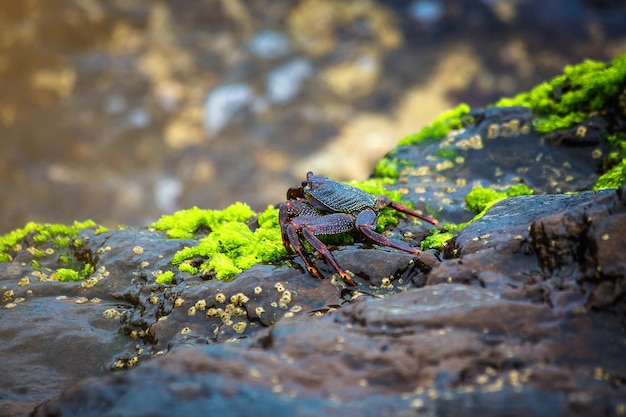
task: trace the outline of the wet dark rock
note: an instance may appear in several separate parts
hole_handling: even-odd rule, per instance
[[[624,187],[616,191],[612,190],[565,195],[523,196],[505,200],[495,205],[480,219],[471,224],[447,244],[445,255],[450,260],[442,263],[428,275],[428,284],[455,282],[490,288],[512,298],[523,297],[547,302],[554,308],[562,309],[589,308],[595,299],[605,300],[605,308],[617,302],[624,293],[626,260],[622,250],[626,231]]]
[[[415,258],[393,252],[347,247],[334,251],[339,261],[355,272],[360,291],[371,297],[360,297],[333,279],[317,280],[289,268],[255,267],[230,284],[208,282],[177,286],[177,296],[185,299],[182,305],[169,311],[167,319],[153,322],[157,350],[169,343],[172,351],[128,371],[90,379],[37,407],[34,416],[184,415],[196,410],[233,415],[404,415],[408,413],[448,415],[622,415],[626,410],[626,371],[624,333],[626,310],[623,243],[625,234],[626,188],[568,195],[523,196],[498,203],[450,242],[441,260],[428,251]],[[239,337],[224,323],[216,327],[205,313],[189,316],[188,309],[200,299],[209,301],[217,293],[253,293],[257,285],[268,298],[251,296],[244,306],[252,324]],[[381,287],[369,285],[363,277],[368,271],[396,276],[384,298]],[[275,285],[280,283],[293,297],[289,306],[302,305],[301,311],[271,307],[279,298]],[[417,289],[412,278],[420,273],[426,275],[425,285]],[[179,335],[183,325],[192,329],[185,340]],[[257,318],[253,312],[260,305],[268,312]]]
[[[603,316],[567,320],[547,306],[507,300],[490,290],[453,284],[427,287],[380,300],[369,300],[349,306],[336,313],[320,319],[284,320],[250,340],[232,344],[182,350],[129,372],[90,381],[66,393],[59,399],[41,406],[34,415],[124,415],[134,410],[157,416],[183,413],[187,410],[211,410],[225,403],[232,416],[272,410],[279,415],[307,415],[322,411],[327,415],[395,415],[403,411],[433,412],[442,408],[462,412],[463,407],[472,404],[471,411],[489,415],[500,415],[510,409],[508,401],[514,400],[520,412],[534,409],[532,403],[541,402],[546,409],[541,414],[591,414],[604,408],[618,411],[624,391],[615,377],[624,374],[621,356],[624,347],[615,344],[612,335],[620,327]],[[562,365],[574,357],[578,364],[572,369]],[[580,331],[593,324],[593,330]]]
[[[501,201],[447,242],[443,252],[428,250],[415,256],[366,242],[331,248],[339,263],[354,274],[358,288],[348,287],[321,258],[315,261],[327,279],[315,279],[305,272],[296,256],[279,265],[257,265],[241,274],[232,282],[216,281],[209,276],[181,274],[167,262],[174,253],[192,241],[164,239],[164,234],[147,230],[125,230],[102,233],[86,230],[81,237],[85,244],[71,248],[75,258],[91,264],[95,271],[86,282],[51,282],[44,278],[59,265],[54,256],[41,258],[42,267],[35,270],[21,250],[10,263],[0,263],[2,306],[0,357],[6,358],[0,378],[0,415],[24,415],[38,405],[35,416],[180,415],[195,410],[228,410],[229,415],[265,414],[290,415],[396,415],[404,413],[505,414],[572,415],[619,415],[626,412],[626,348],[623,329],[626,325],[626,260],[623,249],[626,235],[626,189],[517,197]],[[174,274],[171,285],[157,284],[155,276],[170,269]],[[411,226],[403,219],[394,234]]]
[[[69,386],[86,377],[105,373],[116,359],[114,355],[125,356],[130,361],[144,351],[144,344],[120,332],[120,317],[130,313],[134,307],[130,300],[120,295],[127,289],[144,284],[147,279],[141,277],[137,253],[132,252],[134,247],[143,247],[142,261],[148,262],[144,275],[150,271],[167,267],[167,258],[182,247],[183,241],[166,241],[161,234],[142,231],[130,230],[111,232],[85,237],[86,245],[75,250],[96,263],[98,270],[92,276],[93,280],[78,282],[48,282],[50,270],[32,268],[30,263],[20,263],[20,253],[12,263],[0,263],[0,290],[4,307],[0,312],[0,357],[5,358],[0,376],[0,415],[16,410],[30,408],[64,386]]]
[[[209,345],[246,339],[284,319],[323,315],[356,298],[377,298],[400,292],[414,286],[411,276],[428,269],[433,256],[421,255],[422,261],[416,263],[414,256],[402,252],[356,245],[333,250],[338,260],[357,275],[354,279],[360,284],[359,292],[348,286],[329,269],[324,270],[329,279],[315,279],[302,270],[286,266],[258,265],[242,273],[232,282],[211,280],[207,277],[179,273],[169,262],[175,252],[196,242],[184,240],[167,240],[163,233],[141,230],[119,230],[98,234],[86,229],[80,238],[86,243],[71,249],[73,257],[89,262],[95,271],[88,280],[80,282],[50,281],[50,275],[60,265],[55,254],[40,259],[41,268],[33,268],[27,250],[18,251],[13,262],[0,264],[0,339],[0,357],[5,358],[0,376],[0,415],[23,415],[36,405],[85,378],[133,368],[153,358],[188,346]],[[173,285],[161,285],[155,282],[155,274],[169,270],[174,271]]]

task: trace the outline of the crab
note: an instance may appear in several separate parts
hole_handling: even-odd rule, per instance
[[[313,276],[323,280],[322,275],[314,265],[305,248],[305,241],[330,263],[340,276],[351,286],[357,286],[350,275],[341,267],[327,247],[317,236],[340,234],[357,230],[375,243],[414,254],[420,253],[418,249],[400,241],[388,238],[375,231],[380,210],[385,207],[389,207],[437,226],[440,226],[437,220],[420,214],[384,196],[374,196],[362,190],[333,180],[327,177],[308,172],[301,186],[290,188],[287,192],[287,200],[279,205],[279,220],[283,244],[289,254],[297,253],[304,263],[308,272]]]

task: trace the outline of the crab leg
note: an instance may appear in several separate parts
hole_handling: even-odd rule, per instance
[[[382,195],[377,197],[378,201],[380,202],[381,206],[390,207],[396,210],[409,215],[420,219],[439,227],[439,223],[438,220],[422,215],[414,211],[403,205],[390,200],[387,196]]]
[[[324,243],[319,240],[315,235],[329,235],[347,232],[354,229],[354,217],[348,214],[342,213],[335,213],[319,217],[306,219],[300,218],[293,219],[292,226],[301,232],[302,237],[329,262],[338,273],[349,285],[358,286],[352,279],[350,275],[342,269]],[[322,278],[320,272],[311,264],[306,267],[312,275]],[[309,269],[312,268],[314,272]]]
[[[289,244],[285,243],[285,247],[289,247],[288,252],[293,253],[292,248],[296,251],[303,261],[308,272],[316,278],[323,279],[323,277],[312,263],[300,240],[301,239],[295,226],[291,224],[289,224],[284,227],[283,232],[287,237]]]
[[[295,249],[292,239],[289,238],[287,234],[287,226],[294,218],[309,219],[320,217],[319,213],[306,201],[298,200],[288,200],[280,206],[279,215],[279,223],[281,227],[281,231],[283,244],[286,250],[289,254],[293,254],[293,249]],[[297,190],[295,187],[289,190],[288,195],[293,190]]]
[[[311,244],[311,246],[315,249],[331,264],[338,273],[349,285],[354,286],[358,285],[352,280],[351,276],[340,267],[332,254],[328,249],[313,233],[310,229],[306,228],[302,230],[303,237]],[[319,273],[315,267],[313,267],[318,275]],[[313,272],[312,275],[317,276]]]
[[[409,253],[416,254],[421,251],[416,248],[412,247],[400,241],[389,239],[375,231],[377,216],[370,208],[361,212],[357,217],[355,224],[356,229],[365,235],[374,242],[384,246],[392,247]]]

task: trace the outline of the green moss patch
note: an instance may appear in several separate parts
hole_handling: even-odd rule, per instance
[[[173,281],[174,273],[171,271],[166,271],[158,274],[155,279],[155,282],[159,284],[169,284]]]
[[[150,226],[157,230],[165,231],[169,238],[182,239],[187,239],[197,237],[197,233],[209,233],[218,230],[226,223],[238,223],[245,222],[255,215],[254,211],[247,205],[243,203],[236,203],[223,210],[216,210],[200,209],[196,207],[179,211],[169,215],[164,215]]]
[[[610,188],[617,188],[625,184],[626,184],[626,158],[623,159],[617,164],[600,176],[594,185],[592,190],[600,190]]]
[[[469,208],[474,211],[479,212],[479,216],[477,218],[482,215],[485,211],[496,203],[507,198],[523,195],[529,195],[533,194],[533,190],[525,185],[523,184],[515,184],[501,191],[497,191],[492,189],[479,187],[473,189],[465,196],[466,203]]]
[[[193,274],[204,273],[214,273],[218,280],[226,280],[260,262],[270,263],[278,260],[286,254],[282,241],[278,220],[278,210],[270,206],[263,212],[259,214],[257,220],[258,226],[253,231],[248,224],[256,214],[247,204],[236,203],[223,210],[204,210],[196,207],[164,216],[151,225],[156,229],[165,231],[169,238],[199,238],[197,246],[184,248],[173,256],[171,263],[178,266],[180,271]]]
[[[563,74],[537,86],[528,92],[522,93],[512,98],[504,98],[495,103],[496,107],[516,106],[521,105],[531,108],[535,116],[533,123],[536,130],[540,133],[548,133],[560,129],[568,128],[585,120],[590,113],[603,110],[609,100],[614,99],[623,88],[626,81],[626,53],[615,58],[611,64],[589,60],[576,65],[565,67]]]
[[[607,136],[607,140],[609,144],[611,151],[604,161],[604,166],[606,170],[598,179],[592,188],[595,190],[600,190],[610,188],[616,188],[620,187],[626,183],[626,133],[620,132],[608,134]]]
[[[430,249],[434,249],[441,250],[443,244],[449,240],[454,237],[454,233],[450,232],[433,231],[431,234],[424,238],[420,244],[422,250]]]
[[[451,130],[459,129],[463,127],[465,123],[469,122],[468,116],[470,111],[470,106],[464,103],[460,103],[456,108],[442,112],[431,124],[421,129],[418,133],[407,136],[400,140],[398,146],[409,145],[413,145],[429,141],[437,141],[446,137]]]
[[[89,264],[85,264],[82,269],[83,270],[79,270],[68,268],[58,268],[55,272],[51,274],[51,278],[58,281],[65,282],[72,282],[81,281],[89,277],[93,271],[93,267]]]
[[[385,178],[394,179],[398,178],[401,168],[401,162],[388,156],[386,156],[379,161],[376,166],[374,170],[374,177],[379,178]]]
[[[62,267],[56,269],[49,278],[54,281],[68,282],[81,281],[89,277],[94,272],[94,265],[85,259],[77,259],[76,250],[85,244],[80,235],[92,232],[98,227],[94,221],[88,220],[82,222],[76,221],[71,225],[29,222],[22,228],[14,230],[0,237],[0,262],[10,262],[19,252],[21,257],[30,256],[30,264],[33,270],[41,271],[44,265],[61,263]]]
[[[23,228],[16,229],[0,237],[0,262],[9,262],[12,258],[12,254],[22,249],[22,246],[32,247],[32,252],[34,257],[42,257],[47,256],[45,252],[38,247],[43,246],[47,246],[55,248],[66,248],[76,240],[80,230],[84,229],[88,229],[96,227],[96,223],[91,220],[87,220],[82,222],[76,221],[71,226],[60,224],[39,223],[31,222],[27,223]]]
[[[454,223],[445,223],[438,229],[433,229],[430,235],[429,235],[423,239],[420,245],[422,250],[430,249],[434,249],[441,250],[444,243],[454,237],[456,233],[457,233],[470,223],[452,224]]]

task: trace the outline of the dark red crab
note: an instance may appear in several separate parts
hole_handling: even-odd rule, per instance
[[[325,258],[348,284],[356,286],[350,275],[340,267],[329,250],[316,236],[320,235],[329,235],[349,232],[356,229],[377,244],[392,247],[409,253],[418,254],[419,250],[400,241],[389,239],[375,231],[380,210],[385,207],[390,207],[409,215],[419,218],[436,226],[440,225],[438,221],[415,212],[404,206],[392,201],[385,196],[374,196],[354,187],[308,172],[306,181],[302,181],[302,186],[290,188],[287,192],[287,200],[279,205],[279,217],[283,243],[287,251],[292,254],[296,252],[302,259],[309,273],[318,278],[324,278],[313,264],[303,245],[306,241]]]

